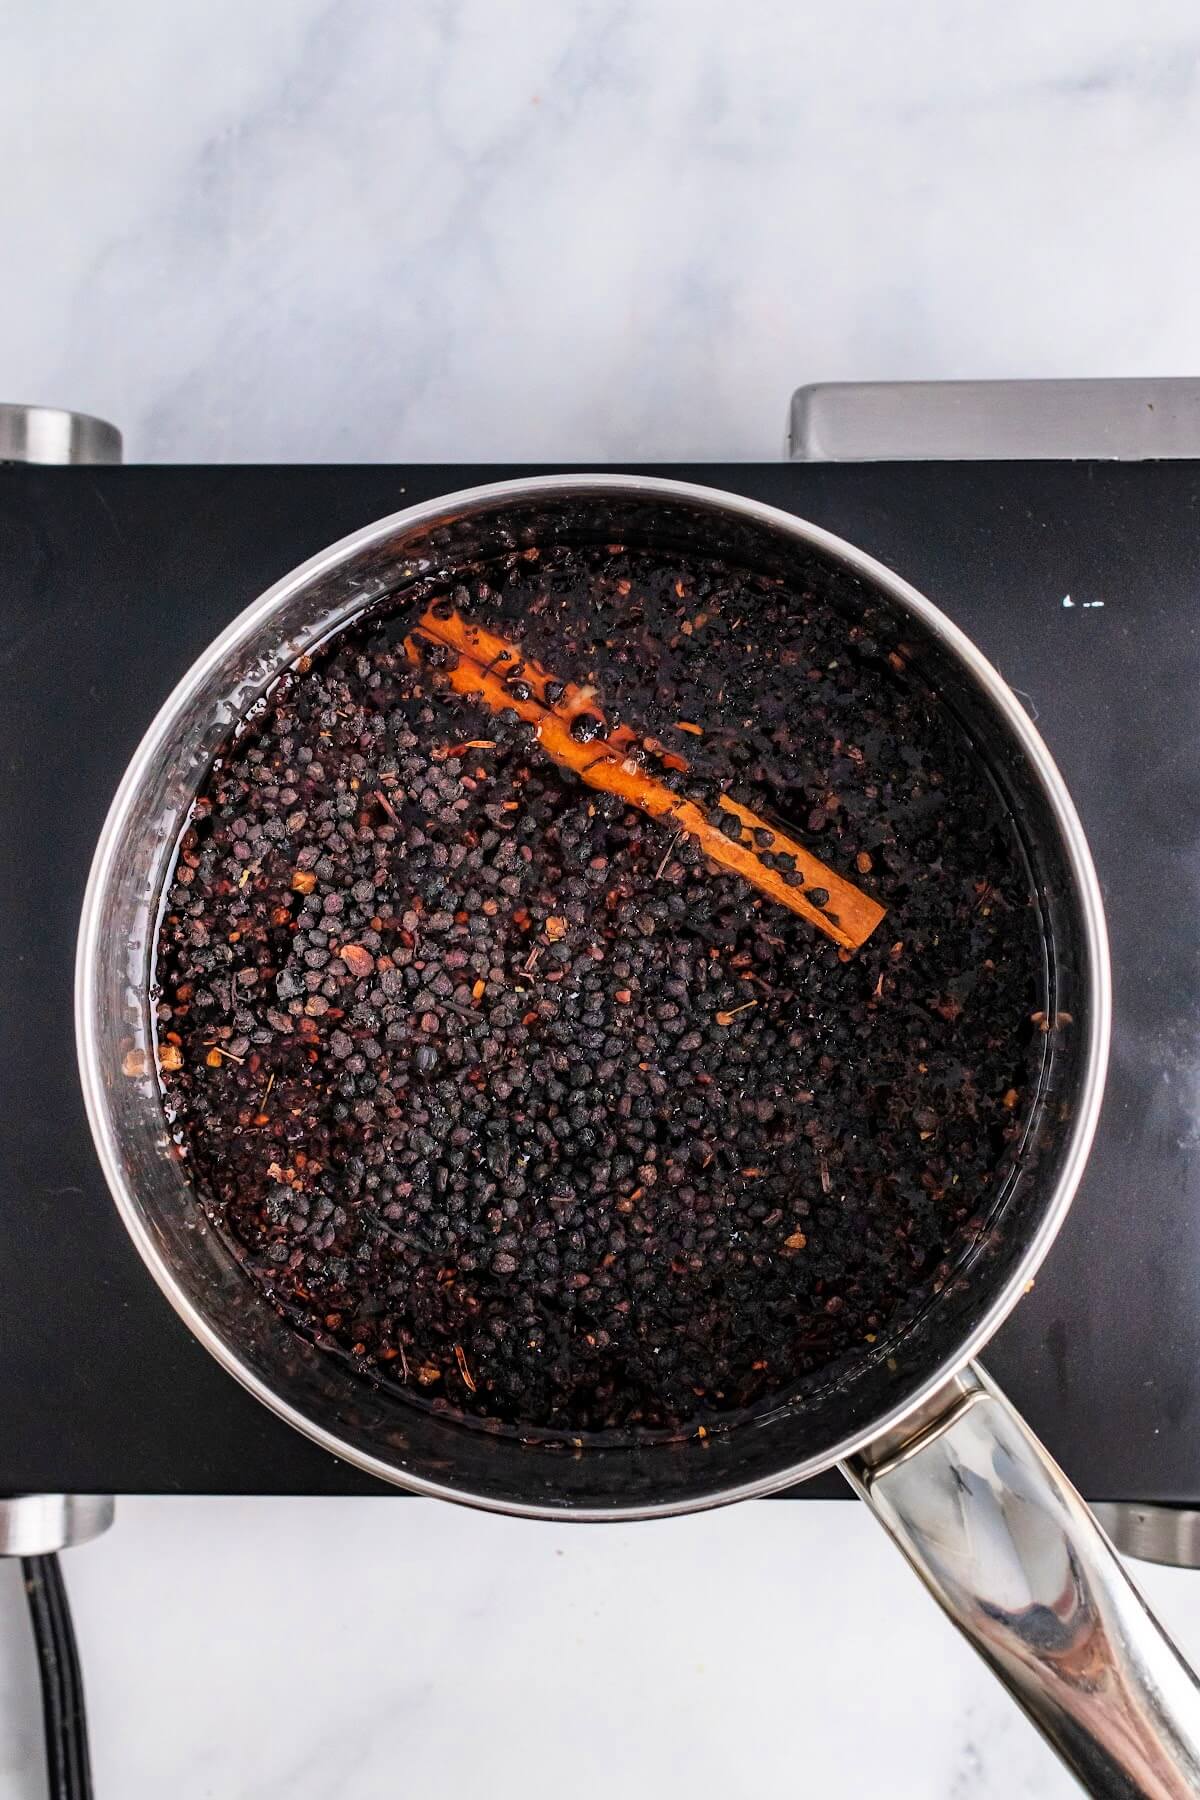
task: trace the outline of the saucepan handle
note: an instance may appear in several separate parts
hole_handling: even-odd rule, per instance
[[[1092,1513],[1017,1412],[977,1365],[954,1379],[905,1432],[892,1432],[843,1465],[845,1473],[955,1625],[961,1630],[1091,1795],[1192,1800],[1200,1793],[1200,1684],[1138,1594]]]

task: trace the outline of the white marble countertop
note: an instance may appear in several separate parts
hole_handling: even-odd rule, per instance
[[[86,1674],[98,1800],[476,1800],[611,1800],[746,1800],[775,1793],[807,1800],[1069,1800],[1075,1784],[924,1593],[865,1510],[855,1502],[757,1502],[694,1518],[628,1526],[543,1525],[484,1516],[428,1500],[377,1500],[124,1500],[110,1535],[64,1558]],[[0,1564],[0,1797],[11,1800],[40,1796],[40,1711],[15,1566]],[[1200,1574],[1139,1567],[1142,1588],[1183,1647],[1200,1657]]]
[[[124,428],[133,460],[761,457],[779,452],[787,392],[803,381],[855,378],[1196,373],[1200,235],[1188,223],[1200,174],[1200,20],[1187,0],[1016,0],[990,13],[947,0],[816,8],[785,0],[678,0],[255,0],[119,0],[104,9],[53,3],[10,15],[0,88],[8,274],[0,290],[0,392],[99,413]]]
[[[93,410],[122,426],[130,460],[638,459],[776,456],[789,392],[800,382],[851,378],[1196,373],[1200,234],[1189,224],[1200,174],[1200,21],[1186,0],[1017,0],[988,14],[954,0],[817,9],[787,0],[255,0],[127,0],[95,9],[52,3],[7,14],[0,89],[7,275],[0,285],[0,396]],[[111,1535],[68,1561],[89,1687],[99,1795],[123,1800],[421,1796],[532,1800],[609,1795],[887,1794],[889,1800],[1043,1800],[1075,1791],[1033,1733],[926,1600],[862,1510],[757,1504],[707,1518],[591,1531],[498,1521],[420,1502],[127,1501]],[[15,1570],[0,1567],[0,1800],[40,1793],[40,1722]],[[1200,1576],[1146,1570],[1143,1585],[1194,1655],[1200,1655]]]

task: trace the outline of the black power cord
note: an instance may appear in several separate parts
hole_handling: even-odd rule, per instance
[[[50,1800],[92,1800],[93,1794],[83,1686],[69,1604],[57,1556],[51,1553],[21,1558],[21,1563],[41,1678]]]

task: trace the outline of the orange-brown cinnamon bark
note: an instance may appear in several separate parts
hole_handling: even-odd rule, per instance
[[[682,798],[644,768],[646,750],[656,754],[665,766],[684,771],[687,762],[624,725],[609,729],[593,689],[560,679],[510,643],[442,605],[444,614],[430,607],[404,641],[407,654],[415,661],[429,661],[432,647],[440,644],[448,653],[442,674],[456,692],[480,701],[496,713],[508,708],[536,727],[539,744],[555,763],[572,770],[587,785],[616,795],[649,815],[693,836],[707,856],[812,923],[845,949],[858,949],[885,915],[885,909],[788,835],[723,795],[717,804],[742,822],[742,836],[734,841],[694,803]],[[753,843],[754,831],[771,830],[773,851],[791,854],[805,886],[790,886],[776,869],[766,867]],[[572,725],[589,713],[596,720],[596,734],[584,742],[572,734]],[[807,896],[804,889],[825,889],[828,900],[819,908]]]

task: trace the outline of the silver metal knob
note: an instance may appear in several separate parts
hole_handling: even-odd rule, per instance
[[[0,462],[58,465],[79,464],[102,465],[120,464],[122,460],[122,435],[110,422],[86,414],[55,408],[32,405],[0,403]]]
[[[0,1556],[28,1557],[49,1554],[92,1539],[108,1528],[114,1516],[114,1500],[110,1495],[73,1495],[22,1494],[0,1497]]]
[[[1177,1567],[1200,1568],[1200,1511],[1183,1507],[1128,1503],[1101,1503],[1092,1509],[1120,1552],[1138,1559]]]

